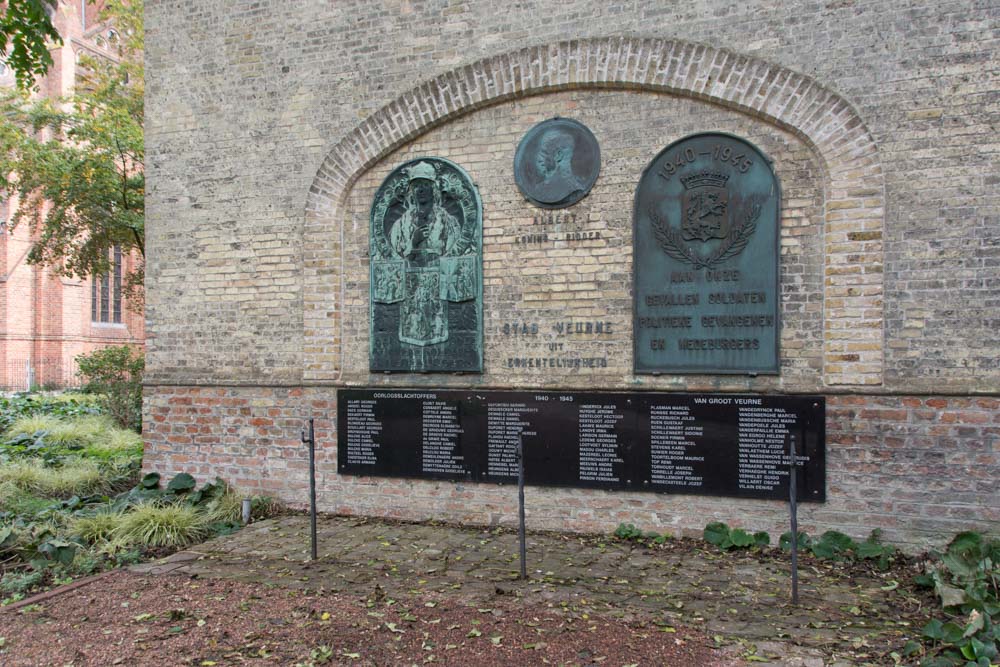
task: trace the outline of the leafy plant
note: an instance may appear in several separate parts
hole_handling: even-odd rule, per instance
[[[40,584],[44,578],[43,572],[33,571],[22,572],[12,571],[4,575],[0,583],[0,591],[9,594],[21,594],[26,593]]]
[[[614,536],[620,539],[627,540],[631,540],[641,538],[644,533],[633,524],[629,523],[621,523],[614,532]]]
[[[839,560],[847,555],[847,552],[856,550],[857,544],[852,538],[843,533],[834,530],[830,530],[822,534],[819,538],[811,543],[810,548],[813,554],[818,558],[832,560]]]
[[[19,394],[9,397],[0,397],[0,431],[6,431],[17,419],[38,415],[53,415],[66,418],[101,414],[101,409],[97,403],[97,396],[74,392],[64,392],[59,394]]]
[[[730,528],[725,522],[711,522],[704,528],[703,535],[705,540],[723,550],[740,549],[752,547],[764,547],[770,545],[770,536],[767,532],[761,531],[751,534],[740,528]]]
[[[931,643],[927,657],[920,664],[925,667],[942,667],[954,665],[991,665],[1000,655],[1000,547],[1000,540],[990,540],[975,532],[965,532],[957,534],[938,561],[928,564],[925,575],[918,578],[918,583],[932,587],[940,600],[947,620],[933,619],[922,629],[923,637]]]
[[[43,589],[101,569],[138,562],[153,549],[184,546],[212,535],[226,534],[239,529],[242,499],[219,478],[199,486],[190,474],[181,473],[168,480],[153,472],[140,477],[141,439],[135,432],[116,428],[102,413],[96,398],[81,393],[61,396],[22,395],[0,398],[0,420],[6,432],[0,439],[0,568],[30,574],[31,587]],[[258,518],[280,510],[280,505],[268,498],[256,498],[252,506]],[[8,591],[7,601],[17,600],[25,593]]]
[[[37,414],[18,418],[11,423],[4,435],[5,440],[0,443],[0,450],[9,457],[39,457],[53,464],[66,456],[79,456],[109,461],[142,457],[142,437],[130,430],[117,428],[107,417],[92,415],[69,418],[48,414]]]
[[[653,531],[645,532],[630,523],[621,523],[613,533],[616,538],[628,541],[647,542],[651,544],[663,544],[669,539],[669,535],[662,535]]]
[[[809,552],[817,558],[828,560],[874,560],[880,569],[884,570],[888,568],[896,553],[895,546],[882,544],[880,531],[876,528],[864,542],[859,543],[849,536],[838,531],[827,531],[818,538],[814,539],[801,530],[798,534],[798,548],[804,552]],[[784,551],[791,551],[791,531],[782,534],[779,539],[779,547]]]

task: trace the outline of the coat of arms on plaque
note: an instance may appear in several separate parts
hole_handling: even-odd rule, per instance
[[[681,227],[683,237],[686,241],[697,240],[706,241],[713,238],[724,239],[729,233],[728,203],[729,198],[726,186],[729,175],[715,172],[699,172],[680,179],[685,189],[682,203],[683,217]]]
[[[683,187],[680,204],[680,225],[670,223],[668,216],[663,214],[656,203],[649,204],[646,209],[656,240],[665,254],[696,269],[710,268],[739,254],[746,246],[754,232],[763,204],[771,197],[757,194],[746,197],[739,195],[731,196],[727,186],[731,175],[715,171],[696,171],[682,175],[675,170]],[[704,242],[717,241],[713,248]]]
[[[469,176],[457,165],[442,158],[426,157],[404,163],[389,174],[375,195],[371,216],[371,329],[370,366],[373,371],[480,371],[482,361],[481,202]]]

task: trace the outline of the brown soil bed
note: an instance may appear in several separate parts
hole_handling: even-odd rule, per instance
[[[4,638],[0,662],[8,667],[45,664],[104,665],[162,664],[167,665],[303,664],[358,665],[519,665],[536,664],[609,666],[640,665],[736,665],[741,661],[714,650],[712,640],[696,630],[658,625],[647,620],[611,618],[600,614],[572,614],[559,607],[528,603],[515,598],[494,600],[487,606],[470,606],[458,596],[416,593],[393,598],[377,587],[370,596],[301,591],[229,580],[193,578],[189,576],[144,576],[120,571],[93,584],[14,611],[0,611],[0,637]]]

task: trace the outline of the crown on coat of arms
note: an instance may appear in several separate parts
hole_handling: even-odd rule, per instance
[[[415,165],[407,168],[406,171],[409,183],[417,179],[436,180],[437,175],[433,165],[426,162],[420,162]]]
[[[724,187],[730,175],[717,172],[704,171],[686,176],[680,179],[686,189],[691,189],[705,186],[720,187]]]

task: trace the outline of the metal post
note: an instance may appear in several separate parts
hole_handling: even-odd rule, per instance
[[[791,569],[792,591],[792,604],[797,606],[799,602],[798,589],[798,539],[797,516],[797,471],[798,465],[795,441],[795,435],[790,435],[789,482],[791,538]]]
[[[310,418],[309,423],[308,438],[304,429],[301,436],[303,442],[308,444],[309,451],[310,510],[311,532],[311,560],[317,560],[317,515],[315,481],[315,445],[314,418]]]
[[[521,580],[527,580],[526,565],[526,526],[525,513],[524,474],[523,438],[519,437],[518,442],[517,458],[518,462],[518,491],[519,513],[519,537],[520,559],[520,576]]]

